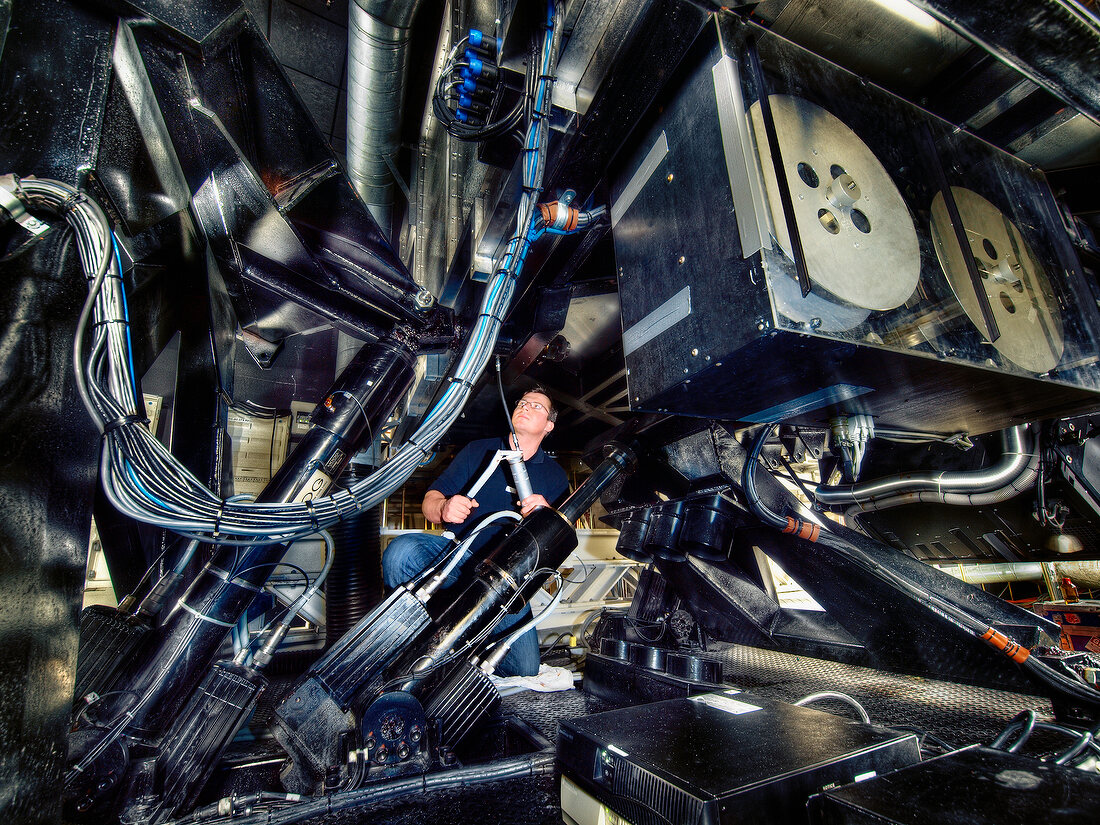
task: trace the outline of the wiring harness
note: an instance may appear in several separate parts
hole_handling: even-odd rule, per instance
[[[544,173],[555,57],[560,43],[560,20],[552,0],[547,6],[523,152],[523,184],[514,233],[493,272],[468,341],[449,378],[449,385],[416,432],[377,470],[346,488],[307,503],[243,502],[221,499],[209,490],[148,432],[134,374],[130,342],[130,327],[117,245],[103,210],[79,190],[57,181],[9,177],[7,186],[22,203],[63,216],[75,232],[89,288],[74,341],[73,358],[79,395],[103,437],[99,474],[107,497],[119,511],[137,520],[212,544],[245,545],[287,542],[303,538],[381,502],[404,483],[459,415],[474,385],[487,364],[532,241]],[[91,345],[86,357],[82,345],[90,325]]]
[[[477,142],[500,137],[512,132],[526,115],[529,122],[535,108],[539,81],[545,73],[536,73],[536,67],[545,66],[537,39],[533,41],[528,55],[524,91],[510,110],[497,120],[489,121],[492,111],[499,107],[504,92],[503,71],[500,64],[502,40],[471,28],[451,49],[436,83],[432,100],[433,113],[451,135],[463,141]]]

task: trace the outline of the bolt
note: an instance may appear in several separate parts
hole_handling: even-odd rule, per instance
[[[671,173],[669,173],[666,179],[668,183],[672,182],[675,176]]]
[[[1073,457],[1071,456],[1067,456],[1066,459],[1067,463],[1072,464],[1073,460]]]
[[[697,348],[693,348],[691,351],[691,355],[694,356],[698,356],[699,352]]]
[[[415,305],[422,309],[426,309],[432,307],[435,301],[434,297],[430,291],[426,289],[423,289],[418,292],[414,298]]]
[[[678,263],[682,265],[683,264],[684,264],[686,260],[686,256],[680,256],[678,260]]]

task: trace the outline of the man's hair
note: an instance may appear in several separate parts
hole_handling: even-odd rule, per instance
[[[547,416],[549,421],[556,422],[558,415],[558,411],[555,407],[551,396],[547,389],[541,385],[536,385],[523,392],[517,401],[522,400],[523,396],[532,393],[536,393],[544,395],[549,400],[549,406]]]

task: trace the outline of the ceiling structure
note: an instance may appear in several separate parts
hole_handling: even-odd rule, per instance
[[[1100,125],[1092,118],[1018,70],[994,44],[974,42],[930,15],[948,16],[952,2],[909,3],[905,0],[769,0],[751,5],[751,19],[1047,172],[1056,191],[1074,204],[1081,227],[1096,227],[1099,210],[1091,185],[1100,167]],[[417,280],[462,314],[476,298],[481,275],[510,229],[512,173],[479,163],[475,151],[450,139],[431,121],[428,89],[447,47],[449,31],[494,18],[497,3],[423,0],[413,17],[409,74],[400,130],[401,143],[391,165],[397,182],[393,241]],[[628,408],[611,235],[597,232],[586,243],[564,242],[531,263],[532,275],[514,309],[498,352],[512,351],[504,376],[522,386],[534,380],[551,386],[563,415],[557,447],[572,450],[620,421]],[[246,0],[246,4],[338,158],[344,163],[347,149],[347,52],[349,0]],[[636,24],[655,4],[609,0],[573,0],[568,4],[555,101],[561,112],[556,125],[568,133],[591,121],[593,102]],[[497,420],[500,401],[493,385],[474,397],[450,438],[458,442],[484,433],[486,422]],[[590,182],[600,191],[602,170],[586,170],[597,179]]]

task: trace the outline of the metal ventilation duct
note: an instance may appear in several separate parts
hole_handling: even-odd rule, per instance
[[[347,165],[349,175],[356,189],[387,238],[391,235],[395,180],[390,168],[399,145],[400,128],[408,65],[408,48],[413,18],[421,0],[354,0],[349,7]]]

